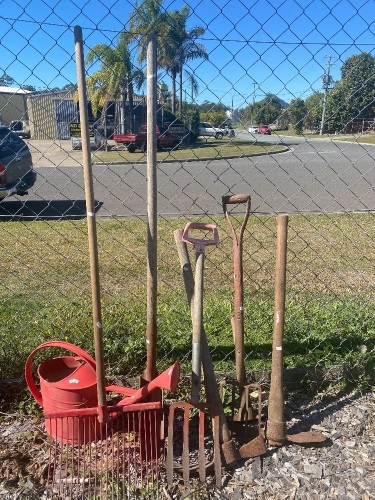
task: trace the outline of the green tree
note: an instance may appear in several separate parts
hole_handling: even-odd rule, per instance
[[[187,80],[189,84],[189,91],[190,89],[189,95],[192,101],[194,101],[194,97],[198,94],[199,90],[199,85],[198,81],[193,73],[190,72],[185,70],[185,75]]]
[[[225,114],[226,109],[227,111],[227,107],[225,104],[221,103],[214,103],[206,100],[201,104],[199,106],[200,113],[215,112],[222,112]]]
[[[213,111],[210,112],[205,112],[201,113],[200,111],[200,116],[201,120],[207,122],[211,123],[214,127],[222,127],[227,118],[225,112],[221,112]]]
[[[288,108],[288,114],[290,122],[294,130],[297,134],[301,134],[303,130],[304,126],[304,120],[307,112],[306,107],[304,102],[301,98],[297,98],[292,100]]]
[[[375,115],[375,106],[374,102],[375,90],[375,57],[368,53],[363,53],[349,57],[343,64],[341,68],[341,79],[327,97],[326,126],[329,132],[344,130],[352,120],[362,118],[373,118]]]
[[[172,112],[176,113],[176,89],[177,75],[180,74],[180,102],[182,102],[182,75],[183,67],[187,61],[199,58],[209,58],[203,45],[198,43],[197,40],[204,32],[203,28],[199,26],[189,31],[186,26],[187,19],[190,13],[190,9],[186,6],[182,7],[180,11],[169,12],[162,7],[162,0],[144,0],[142,3],[137,3],[131,17],[129,25],[134,39],[137,43],[138,51],[138,60],[141,64],[146,58],[147,52],[147,38],[150,33],[155,33],[157,36],[157,57],[158,65],[166,70],[171,75],[171,102]]]
[[[134,9],[130,16],[129,26],[131,39],[135,42],[138,55],[137,59],[139,64],[145,63],[147,56],[148,38],[150,34],[156,34],[157,44],[157,61],[160,68],[165,68],[166,62],[169,58],[168,40],[167,36],[170,28],[168,24],[168,17],[166,11],[162,6],[163,0],[144,0],[141,2],[136,1]]]
[[[30,85],[24,85],[21,87],[24,91],[25,90],[33,92],[36,92],[36,88],[34,86]]]
[[[245,120],[253,125],[268,124],[275,122],[279,117],[282,113],[283,107],[284,107],[282,101],[276,96],[272,94],[267,94],[265,98],[260,101],[251,104],[245,108],[244,108],[242,113]]]
[[[314,130],[319,129],[320,124],[322,115],[322,105],[324,93],[320,92],[315,92],[307,98],[306,98],[305,102],[306,110],[307,114],[305,118],[305,127],[311,129],[309,130]]]
[[[199,126],[200,119],[199,106],[193,103],[185,102],[184,109],[184,125],[188,128],[189,132],[188,139],[188,143],[194,143],[198,137],[199,133]]]
[[[197,26],[188,31],[186,24],[191,9],[187,6],[183,6],[180,11],[175,11],[168,14],[168,22],[170,29],[168,34],[169,40],[167,57],[165,61],[166,69],[170,71],[172,80],[172,111],[176,110],[176,81],[177,73],[179,76],[179,89],[180,117],[182,113],[183,75],[183,67],[189,61],[201,58],[208,60],[208,55],[205,48],[202,44],[197,42],[197,39],[203,35],[205,31],[202,26]]]
[[[3,86],[4,86],[8,87],[16,84],[15,80],[3,71],[3,73],[0,77],[0,85]]]
[[[133,133],[134,129],[134,115],[133,111],[134,103],[134,87],[138,90],[141,88],[145,80],[145,76],[143,72],[133,64],[129,47],[130,38],[128,33],[123,32],[119,35],[117,45],[113,48],[104,44],[96,44],[89,51],[86,57],[86,63],[91,64],[99,61],[100,68],[87,78],[87,84],[88,96],[91,102],[94,116],[100,106],[104,109],[104,118],[109,101],[120,99],[120,132],[125,133],[125,110],[126,100],[129,99],[129,116],[130,128]]]

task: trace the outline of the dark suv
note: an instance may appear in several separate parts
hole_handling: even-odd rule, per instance
[[[17,135],[8,128],[4,126],[0,126],[0,199],[16,194],[22,196],[27,194],[29,189],[34,185],[36,178],[36,173],[33,168],[31,153],[26,143]]]

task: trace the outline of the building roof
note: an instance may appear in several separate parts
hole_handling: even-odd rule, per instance
[[[27,94],[32,93],[31,91],[23,89],[17,87],[1,86],[0,87],[0,93],[20,94]]]

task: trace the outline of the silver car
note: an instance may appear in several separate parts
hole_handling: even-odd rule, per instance
[[[198,127],[199,129],[199,136],[215,137],[217,139],[222,139],[224,135],[224,130],[220,128],[214,127],[209,123],[207,122],[201,122]]]
[[[28,194],[28,189],[34,185],[36,178],[36,173],[33,168],[31,153],[26,143],[15,133],[5,126],[0,126],[0,200],[11,195],[18,195],[22,196]]]

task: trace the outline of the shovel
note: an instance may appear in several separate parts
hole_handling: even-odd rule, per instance
[[[319,443],[328,439],[322,433],[310,431],[293,434],[287,434],[284,412],[283,366],[283,348],[284,326],[285,302],[286,280],[287,236],[288,216],[284,214],[277,216],[277,234],[276,257],[275,288],[272,357],[271,376],[268,409],[268,418],[266,428],[266,437],[270,446],[281,446],[286,442],[305,444]]]
[[[233,422],[246,422],[254,419],[254,412],[249,399],[249,388],[246,383],[244,343],[244,317],[243,294],[243,237],[244,233],[250,213],[251,200],[250,195],[238,194],[240,195],[230,195],[222,197],[223,212],[228,222],[232,236],[233,244],[234,286],[234,314],[232,318],[232,328],[234,336],[235,352],[236,377],[237,381],[236,385],[240,393],[240,406],[239,410],[233,417]],[[236,232],[226,205],[238,205],[245,204],[245,214],[240,229]]]

